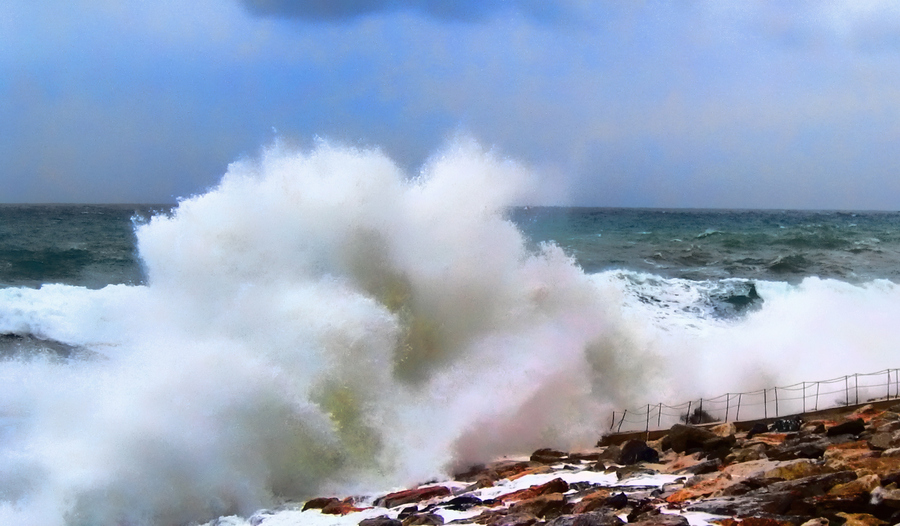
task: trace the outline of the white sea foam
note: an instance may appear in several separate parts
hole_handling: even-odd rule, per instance
[[[502,214],[528,186],[529,171],[463,140],[434,157],[412,181],[380,152],[321,145],[305,154],[272,147],[257,160],[234,162],[218,187],[137,228],[139,250],[149,278],[148,286],[110,286],[98,291],[59,285],[39,289],[0,289],[0,332],[29,334],[87,348],[99,356],[81,361],[59,361],[39,356],[0,362],[0,438],[0,523],[32,525],[181,524],[232,514],[246,516],[277,501],[333,492],[385,488],[419,482],[473,462],[547,446],[563,448],[593,444],[613,408],[634,403],[734,390],[799,374],[808,377],[890,365],[892,322],[900,312],[896,286],[882,281],[861,286],[809,278],[799,286],[759,283],[763,309],[730,321],[717,320],[699,306],[703,295],[686,282],[625,280],[612,274],[586,275],[555,245],[530,254],[519,231]],[[667,303],[641,301],[635,287],[654,287]]]

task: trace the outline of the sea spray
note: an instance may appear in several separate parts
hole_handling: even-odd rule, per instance
[[[98,355],[85,361],[13,360],[0,364],[1,373],[15,379],[5,396],[13,430],[3,445],[2,520],[24,524],[182,524],[234,513],[245,515],[278,501],[355,487],[387,487],[424,480],[476,461],[544,446],[591,445],[609,408],[646,389],[640,357],[646,342],[621,319],[614,290],[604,295],[561,249],[549,243],[529,252],[518,228],[503,216],[528,184],[528,170],[463,140],[433,158],[416,178],[409,178],[379,151],[342,148],[323,143],[310,152],[290,152],[276,145],[257,159],[233,163],[218,186],[137,227],[138,246],[149,283],[145,286],[109,286],[97,291],[61,285],[32,289],[4,289],[3,330],[82,346]]]

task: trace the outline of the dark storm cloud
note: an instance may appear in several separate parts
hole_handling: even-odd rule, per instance
[[[429,0],[241,0],[245,8],[251,13],[256,15],[317,21],[342,21],[379,13],[414,12],[439,20],[478,21],[499,12],[516,11],[537,19],[548,20],[559,18],[564,10],[564,2],[545,2],[541,0],[487,0],[440,2]]]

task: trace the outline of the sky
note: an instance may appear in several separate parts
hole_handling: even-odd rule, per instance
[[[483,0],[158,0],[4,0],[0,5],[0,202],[172,202],[214,187],[231,162],[256,156],[276,140],[305,149],[322,139],[352,147],[378,147],[411,174],[456,137],[469,137],[496,154],[529,165],[542,181],[528,204],[636,207],[856,209],[900,210],[900,3],[884,0],[705,1]]]

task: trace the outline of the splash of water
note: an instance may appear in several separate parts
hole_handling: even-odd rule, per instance
[[[622,319],[615,290],[595,284],[559,248],[548,244],[533,254],[504,212],[528,186],[528,170],[462,140],[435,157],[411,180],[379,151],[346,149],[323,143],[305,154],[274,146],[259,158],[233,163],[218,186],[137,228],[138,247],[148,276],[148,286],[110,286],[98,291],[64,286],[4,290],[2,330],[50,338],[93,351],[101,357],[74,362],[38,359],[2,362],[0,373],[8,385],[0,400],[10,423],[3,444],[0,519],[26,524],[181,524],[233,513],[248,514],[275,501],[361,486],[382,487],[419,481],[469,463],[544,446],[588,445],[596,439],[607,408],[647,389],[640,358],[648,343]]]

